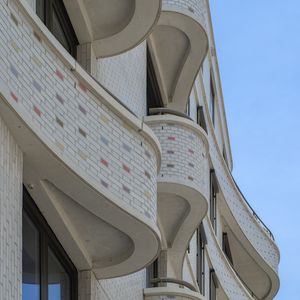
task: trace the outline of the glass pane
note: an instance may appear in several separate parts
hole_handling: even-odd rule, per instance
[[[69,45],[62,27],[57,14],[55,10],[55,8],[53,8],[53,30],[52,32],[54,35],[58,40],[64,47],[66,50],[70,52],[71,50]]]
[[[48,248],[48,300],[70,300],[70,279],[68,274],[55,255],[49,247]]]
[[[40,300],[40,267],[39,260],[40,262],[39,252],[39,232],[29,218],[26,213],[23,213],[23,224],[22,228],[23,236],[23,243],[22,260],[23,258],[22,267],[22,300]]]
[[[45,7],[45,0],[36,0],[36,12],[40,19],[44,22],[45,22],[45,13],[44,15]]]

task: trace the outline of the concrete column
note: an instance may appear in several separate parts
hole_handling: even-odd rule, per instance
[[[23,159],[21,151],[2,119],[0,117],[0,299],[21,300],[22,296],[21,288],[22,284],[22,179]]]
[[[85,43],[87,44],[82,44],[77,46],[77,60],[79,63],[91,76],[96,77],[97,63],[97,61],[94,52],[92,48],[92,44],[90,43]]]

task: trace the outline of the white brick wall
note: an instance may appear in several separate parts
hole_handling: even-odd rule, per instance
[[[0,118],[0,300],[21,300],[22,268],[22,176],[23,168],[22,153],[10,133],[3,121]]]
[[[17,7],[14,0],[10,0],[8,6],[1,0],[0,5],[0,47],[1,51],[0,60],[0,82],[6,86],[12,95],[8,100],[21,107],[24,114],[23,119],[32,119],[35,124],[40,127],[43,136],[40,137],[58,151],[60,158],[79,168],[101,189],[107,190],[139,212],[156,223],[156,182],[157,164],[154,149],[142,135],[126,123],[105,105],[101,101],[97,96],[84,85],[54,52],[45,41],[39,37]]]
[[[96,77],[104,87],[110,91],[124,104],[134,113],[140,118],[146,115],[147,106],[146,93],[146,62],[147,64],[146,55],[146,42],[144,42],[135,48],[127,52],[117,56],[109,58],[99,59],[97,62],[97,66]]]

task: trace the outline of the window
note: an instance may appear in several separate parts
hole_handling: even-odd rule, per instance
[[[215,125],[215,90],[212,76],[211,75],[210,82],[210,93],[209,106],[209,110],[211,118],[213,125]]]
[[[197,124],[201,126],[205,131],[207,134],[207,128],[205,118],[203,107],[204,106],[198,106],[197,109]]]
[[[210,278],[209,295],[209,300],[214,300],[218,299],[216,297],[216,290],[218,286],[217,281],[216,275],[214,270],[212,268],[210,271]]]
[[[233,266],[233,261],[231,252],[228,238],[228,234],[225,232],[223,232],[222,239],[222,247],[223,251],[228,259],[231,265]]]
[[[70,20],[67,13],[62,0],[36,0],[36,12],[40,19],[44,22],[47,27],[57,39],[69,53],[75,57],[76,55],[76,48],[78,44],[78,41]]]
[[[158,284],[156,283],[151,283],[151,280],[154,279],[158,278],[158,259],[156,259],[147,269],[147,287],[149,288],[154,287],[158,287]]]
[[[223,157],[227,166],[228,166],[228,161],[227,157],[226,148],[225,144],[223,144],[223,152],[222,150],[223,154],[222,152],[223,156]]]
[[[58,241],[45,220],[31,198],[27,191],[24,188],[23,195],[23,223],[22,227],[23,233],[22,270],[22,300],[73,300],[77,299],[77,270]]]
[[[213,229],[214,227],[215,233],[217,233],[217,195],[218,189],[217,182],[214,170],[211,170],[210,175],[210,219]]]
[[[164,107],[164,106],[161,95],[160,90],[156,76],[152,59],[149,49],[147,47],[147,98],[148,116],[149,114],[149,109],[154,108],[159,108]]]
[[[200,292],[204,297],[205,295],[205,246],[207,242],[202,222],[197,230],[197,276],[197,280]]]
[[[189,96],[186,106],[186,113],[189,117],[191,113],[191,105],[190,96]]]

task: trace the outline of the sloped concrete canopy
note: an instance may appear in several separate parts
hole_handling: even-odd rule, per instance
[[[97,58],[110,56],[122,53],[132,48],[143,41],[156,23],[158,19],[161,7],[161,0],[106,0],[63,0],[67,10],[78,39],[81,44],[86,43],[91,43]]]
[[[189,12],[183,11],[177,11],[169,7],[164,7],[158,23],[148,40],[148,43],[164,104],[164,106],[178,111],[184,112],[188,98],[196,76],[199,70],[208,48],[208,39],[204,27],[191,16]]]

